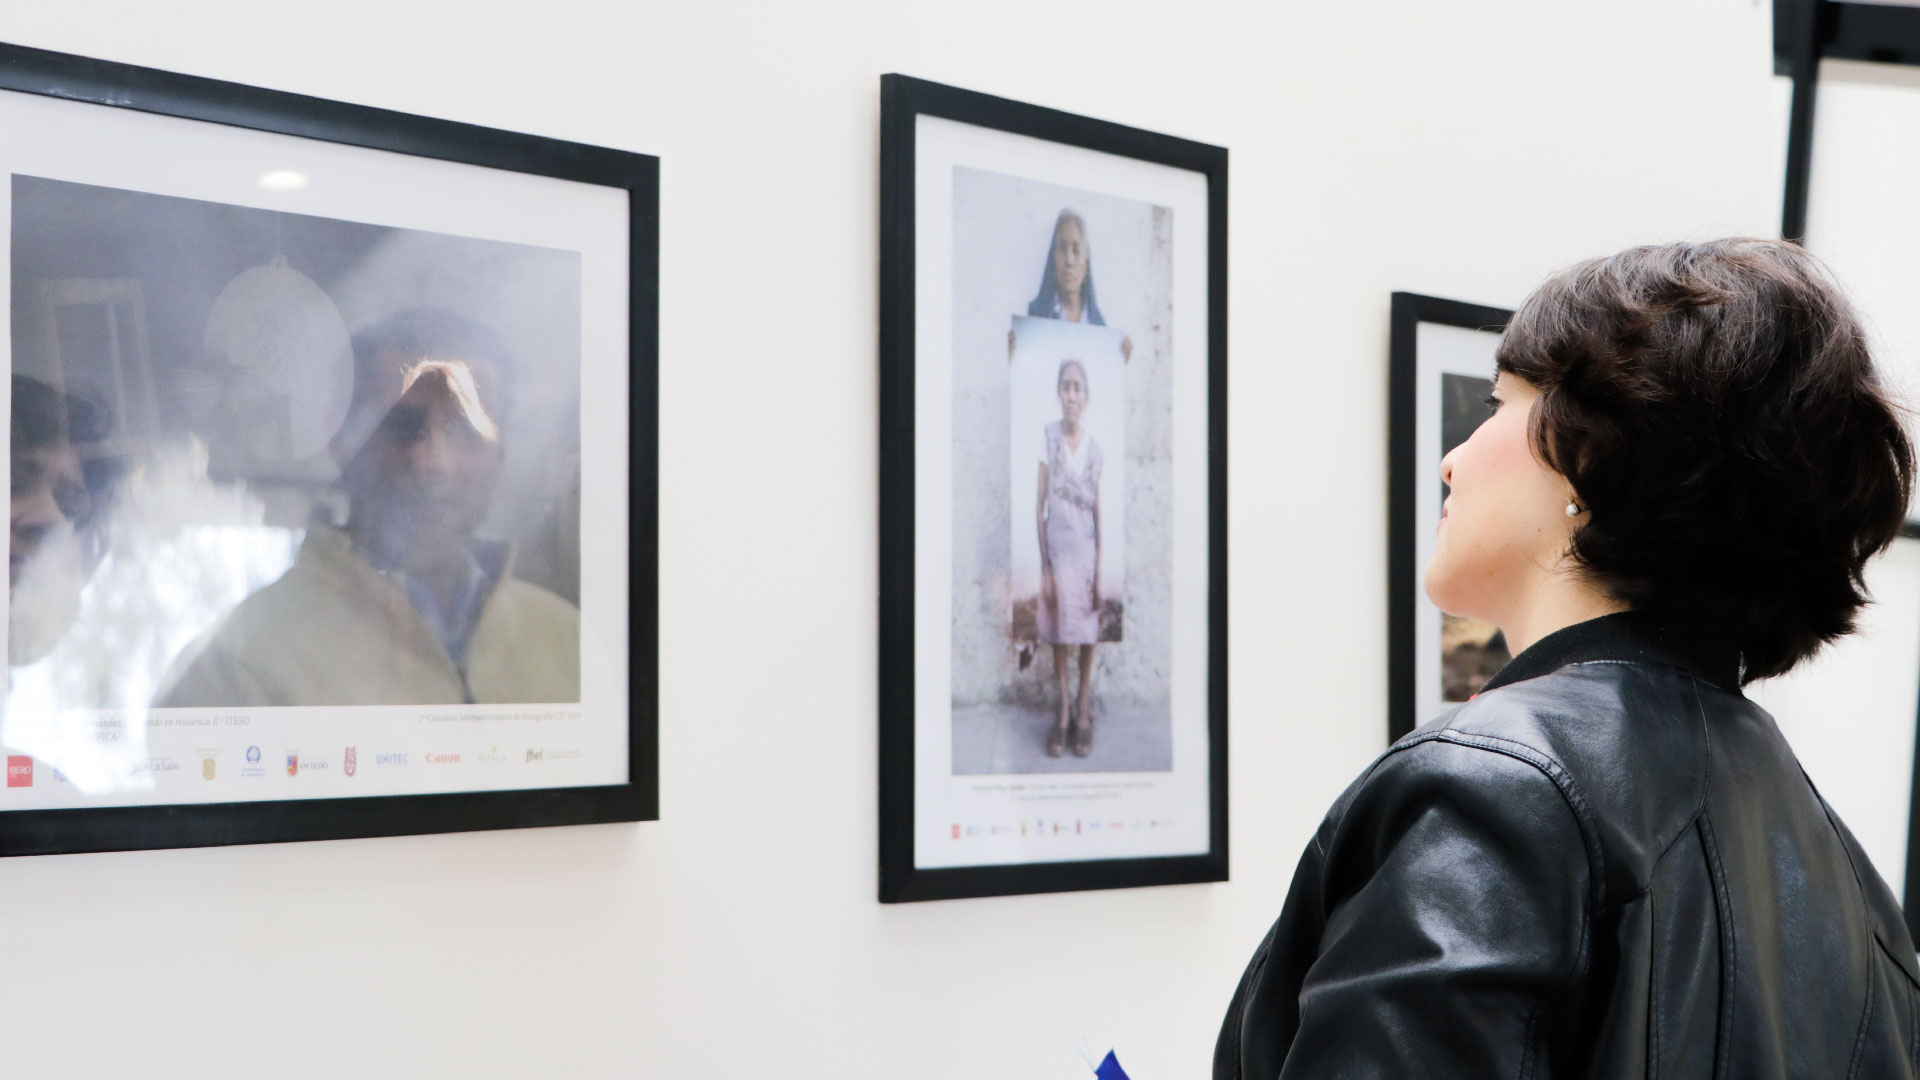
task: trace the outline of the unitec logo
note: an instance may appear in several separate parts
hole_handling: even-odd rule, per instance
[[[29,756],[8,755],[7,760],[7,787],[31,787],[33,782],[33,759]]]

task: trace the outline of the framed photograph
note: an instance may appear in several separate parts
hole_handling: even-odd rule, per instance
[[[11,46],[0,46],[0,230],[4,230],[11,483],[0,855],[302,840],[657,818],[656,625],[657,158]]]
[[[1490,413],[1496,347],[1512,313],[1504,309],[1397,291],[1391,299],[1389,456],[1389,743],[1438,715],[1447,705],[1469,700],[1511,657],[1501,633],[1490,624],[1442,613],[1424,594],[1423,572],[1432,555],[1445,487],[1441,480],[1440,459],[1465,440]]]
[[[1227,875],[1226,556],[1226,304],[1227,152],[1220,148],[891,74],[882,79],[880,759],[880,900],[888,902],[1225,880]]]

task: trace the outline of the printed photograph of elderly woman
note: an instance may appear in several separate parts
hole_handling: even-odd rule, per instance
[[[1061,210],[1056,220],[1049,255],[1045,262],[1039,291],[1028,306],[1027,315],[1102,326],[1106,325],[1099,308],[1090,269],[1085,220],[1080,214],[1069,207]]]
[[[1172,617],[1172,212],[1164,206],[1024,177],[956,166],[953,172],[951,766],[952,775],[1167,772],[1173,768],[1171,695]]]
[[[1102,638],[1103,595],[1100,567],[1102,535],[1100,487],[1104,461],[1101,446],[1082,422],[1089,394],[1086,364],[1070,356],[1060,362],[1056,382],[1062,417],[1046,426],[1038,473],[1036,518],[1041,584],[1036,613],[1037,640],[1050,646],[1059,694],[1058,717],[1044,744],[1048,757],[1060,757],[1070,735],[1072,751],[1078,758],[1090,755],[1093,743],[1091,687],[1094,647]],[[1078,653],[1078,692],[1069,691],[1069,658]]]
[[[1084,216],[1070,206],[1060,210],[1056,218],[1037,293],[1027,306],[1027,316],[1096,326],[1107,325],[1098,304],[1091,266],[1091,256]],[[1123,336],[1121,346],[1123,358],[1131,355],[1132,340]],[[1016,330],[1008,331],[1009,356],[1015,347]]]

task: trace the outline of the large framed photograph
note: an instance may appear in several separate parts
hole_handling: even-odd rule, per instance
[[[1225,445],[1227,151],[1223,149],[891,74],[882,83],[880,898],[888,902],[1221,880],[1227,876]]]
[[[1489,413],[1497,347],[1512,313],[1504,309],[1397,291],[1391,298],[1389,465],[1389,743],[1438,715],[1447,705],[1467,701],[1512,657],[1498,629],[1481,621],[1443,613],[1427,598],[1423,585],[1424,568],[1432,557],[1445,487],[1441,477],[1441,458],[1468,438]]]
[[[0,230],[4,231],[11,484],[0,855],[278,841],[646,819],[657,817],[655,606],[657,159],[36,50],[0,45]]]

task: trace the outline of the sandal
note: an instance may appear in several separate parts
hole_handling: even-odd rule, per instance
[[[1073,730],[1072,749],[1073,754],[1078,757],[1088,757],[1093,749],[1093,717],[1090,705],[1081,718],[1085,723],[1075,726]]]
[[[1068,725],[1057,723],[1051,727],[1046,740],[1045,747],[1047,755],[1052,758],[1057,758],[1062,756],[1068,737]]]

